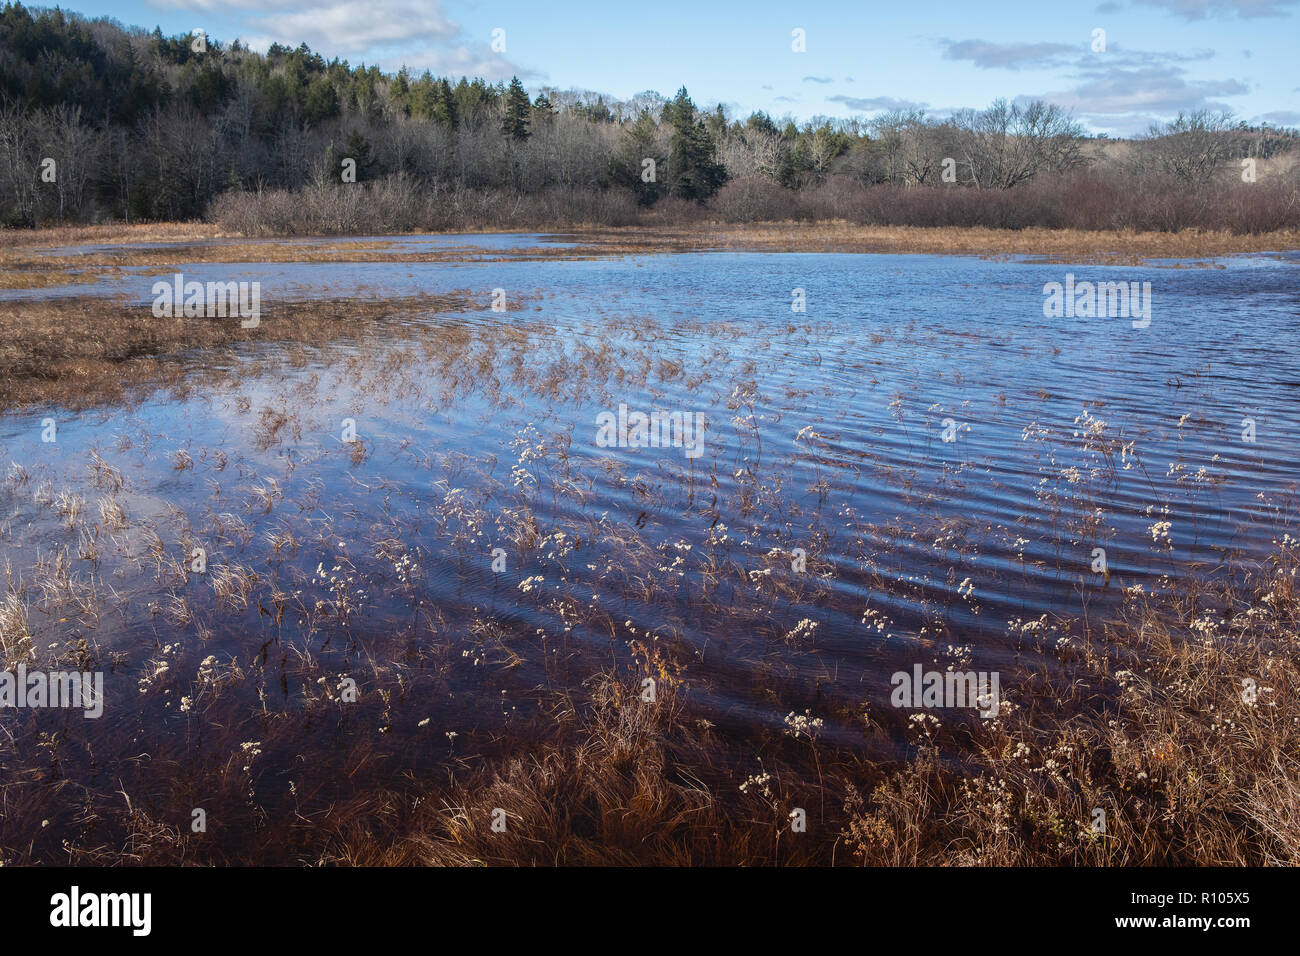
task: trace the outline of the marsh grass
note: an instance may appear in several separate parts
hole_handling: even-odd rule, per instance
[[[244,329],[239,319],[182,318],[158,320],[147,305],[87,297],[44,301],[12,301],[0,303],[0,320],[7,333],[0,351],[0,409],[54,403],[76,408],[122,400],[133,386],[146,385],[185,387],[226,374],[218,352],[250,343],[314,344],[359,337],[378,325],[391,333],[410,327],[413,319],[464,308],[468,300],[461,294],[394,299],[269,302],[258,326]],[[165,362],[163,358],[194,350],[204,350],[205,360],[197,367]]]
[[[1285,226],[1254,231],[1236,231],[1223,227],[1169,229],[1137,228],[1053,228],[1034,224],[1014,229],[974,225],[921,225],[855,222],[835,215],[808,222],[797,218],[737,223],[700,214],[686,224],[652,217],[636,225],[556,222],[534,226],[572,244],[564,246],[524,240],[516,247],[493,250],[491,256],[500,261],[572,260],[620,256],[728,250],[738,251],[962,255],[986,257],[1028,256],[1056,262],[1138,265],[1153,259],[1203,259],[1241,253],[1273,253],[1300,248],[1300,230]],[[0,288],[36,289],[93,282],[100,276],[121,276],[124,268],[155,268],[168,277],[179,262],[238,263],[421,263],[481,261],[485,252],[470,237],[489,228],[454,230],[468,241],[413,250],[381,238],[351,241],[306,236],[289,240],[258,238],[263,232],[222,232],[208,225],[179,223],[160,226],[158,233],[108,226],[0,233]],[[71,253],[62,248],[74,244],[107,246]],[[149,243],[167,235],[179,241],[160,246]]]
[[[906,437],[898,449],[847,448],[827,424],[791,425],[809,391],[761,384],[737,323],[611,315],[574,330],[521,310],[508,322],[436,315],[455,302],[286,307],[262,320],[275,354],[240,355],[208,400],[244,428],[220,445],[185,444],[125,416],[110,447],[92,447],[59,469],[12,461],[0,493],[13,514],[46,533],[35,552],[13,532],[0,629],[7,660],[107,672],[104,721],[65,712],[0,712],[0,860],[17,864],[688,865],[1297,864],[1296,707],[1300,684],[1300,559],[1289,500],[1273,502],[1273,547],[1250,557],[1229,553],[1216,569],[1188,567],[1154,541],[1142,572],[1088,585],[1095,604],[995,621],[991,602],[966,584],[977,556],[994,545],[1023,559],[990,587],[1076,586],[1072,543],[1095,540],[1122,517],[1104,508],[1124,473],[1146,473],[1145,441],[1084,411],[1070,427],[1035,421],[1036,396],[1003,396],[999,413],[1020,415],[1037,490],[1031,517],[984,529],[953,503],[980,466],[965,450],[928,477],[919,465],[935,448],[934,422],[950,409],[903,389],[887,410]],[[719,411],[718,454],[695,463],[595,449],[573,434],[571,410],[633,394],[671,397],[677,388],[708,389]],[[997,719],[890,708],[879,661],[841,643],[846,626],[873,653],[968,669],[998,650],[1005,696]],[[332,399],[342,384],[368,404],[450,424],[469,414],[509,418],[512,432],[492,454],[415,428],[401,441],[367,438],[361,452],[335,439]],[[65,357],[122,378],[131,359],[109,332],[121,306],[110,303],[78,325],[17,327],[15,368],[69,336]],[[238,322],[209,340],[145,330],[122,333],[159,370],[226,348]],[[1208,492],[1193,468],[1145,477],[1152,522],[1174,505],[1195,512]],[[773,337],[773,355],[796,354],[823,331],[806,322]],[[889,488],[895,502],[887,514],[867,514],[854,493],[867,480]],[[494,546],[510,553],[512,574],[498,578],[484,569]],[[68,390],[100,380],[70,372],[47,382]],[[132,395],[104,387],[84,399],[112,405]],[[188,568],[196,542],[209,551],[206,573]],[[806,550],[806,573],[791,572],[793,548]],[[808,833],[790,831],[794,810],[807,812]],[[207,832],[191,830],[193,809],[206,810]],[[708,348],[665,350],[664,342],[709,342]],[[1106,833],[1091,829],[1094,809],[1106,810]],[[506,811],[505,832],[491,829],[494,809]],[[878,333],[888,348],[904,330]]]
[[[7,862],[140,863],[318,863],[354,865],[831,865],[1296,865],[1299,835],[1292,758],[1298,740],[1291,701],[1300,687],[1300,598],[1295,589],[1297,545],[1291,542],[1233,586],[1153,600],[1136,594],[1097,645],[1073,649],[1084,676],[1027,687],[1010,713],[989,724],[910,724],[912,757],[896,761],[864,759],[855,747],[720,728],[691,710],[684,680],[661,680],[658,701],[646,704],[636,692],[651,660],[593,676],[573,692],[549,693],[537,720],[493,739],[435,740],[447,766],[393,788],[387,774],[362,773],[382,749],[347,728],[381,718],[385,703],[403,698],[402,682],[391,670],[370,711],[348,716],[325,672],[321,693],[303,715],[326,737],[349,743],[324,769],[305,764],[269,770],[295,732],[278,717],[235,719],[240,686],[266,686],[261,665],[206,658],[192,682],[172,680],[169,648],[146,663],[143,684],[155,698],[168,683],[191,716],[185,747],[157,745],[134,797],[67,790],[33,777],[8,776],[3,834]],[[44,839],[23,842],[66,803],[80,835],[60,850]],[[29,753],[22,763],[72,774],[76,762],[66,742]],[[214,827],[200,836],[180,824],[189,804],[206,808]],[[791,833],[786,817],[797,806],[810,811],[810,833]],[[1243,702],[1238,678],[1258,674],[1261,693],[1254,703]],[[1213,634],[1204,622],[1231,607],[1236,622]],[[496,808],[508,811],[505,833],[489,826]],[[1106,810],[1106,833],[1092,830],[1093,808]],[[320,662],[305,654],[293,665],[317,675]],[[337,800],[338,773],[360,781]],[[169,787],[146,783],[154,774],[169,776]],[[863,737],[880,730],[866,717]],[[267,787],[288,791],[275,801]]]

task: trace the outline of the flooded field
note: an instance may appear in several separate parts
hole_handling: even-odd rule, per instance
[[[1127,598],[1155,598],[1192,580],[1228,588],[1294,537],[1300,454],[1300,257],[1289,254],[1115,267],[939,256],[707,252],[664,255],[567,255],[563,236],[401,237],[382,251],[455,250],[454,261],[217,262],[218,251],[168,267],[117,265],[100,279],[38,289],[0,288],[0,307],[99,298],[149,316],[157,281],[259,282],[265,337],[167,353],[158,382],[131,380],[124,397],[24,403],[0,414],[0,526],[8,591],[0,621],[8,665],[103,672],[103,714],[17,708],[0,713],[0,768],[7,795],[0,844],[26,860],[96,862],[155,858],[165,843],[186,859],[336,860],[354,835],[401,828],[427,786],[535,755],[557,721],[590,722],[614,698],[622,715],[663,706],[701,732],[711,779],[681,785],[759,802],[767,826],[805,808],[819,853],[834,845],[857,796],[821,778],[826,747],[841,766],[897,767],[945,733],[964,741],[1017,714],[1050,710],[1049,680],[1087,689],[1077,707],[1102,715],[1116,705],[1094,666]],[[1150,283],[1149,322],[1124,316],[1046,317],[1046,286],[1080,282]],[[894,675],[918,669],[999,674],[996,698],[945,710],[897,706]],[[368,303],[384,320],[336,318],[320,341],[276,340],[277,303]],[[453,827],[487,829],[489,816],[445,802]],[[62,260],[113,256],[111,245],[55,250]],[[345,812],[381,791],[398,812]],[[501,802],[511,826],[527,834],[530,813]],[[457,308],[408,306],[417,297],[457,297]],[[1216,606],[1210,627],[1229,633],[1234,614]],[[555,257],[514,254],[554,245]]]

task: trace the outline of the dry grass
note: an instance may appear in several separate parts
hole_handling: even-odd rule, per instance
[[[121,271],[113,268],[79,269],[71,267],[52,267],[48,262],[24,260],[20,257],[13,257],[12,261],[6,264],[6,271],[0,275],[0,288],[11,289],[35,289],[94,283],[102,278],[118,277]]]
[[[446,772],[413,778],[398,790],[367,773],[337,799],[336,765],[286,767],[298,813],[279,825],[250,804],[276,776],[255,769],[289,729],[239,720],[224,733],[219,730],[239,685],[256,674],[209,656],[193,684],[173,683],[170,647],[149,662],[141,686],[185,688],[209,747],[230,756],[191,767],[155,750],[158,774],[180,773],[172,803],[92,799],[78,810],[86,837],[67,849],[74,864],[317,863],[352,865],[1090,865],[1297,865],[1300,861],[1300,816],[1293,756],[1300,742],[1292,701],[1300,690],[1300,593],[1295,584],[1300,555],[1292,541],[1231,587],[1188,587],[1157,601],[1134,593],[1126,611],[1096,643],[1065,651],[1084,674],[1025,687],[993,722],[912,724],[913,757],[903,761],[873,760],[827,742],[726,735],[692,712],[682,679],[660,680],[658,699],[649,704],[636,693],[646,671],[664,673],[648,658],[629,669],[595,675],[577,692],[552,694],[540,724],[484,744],[491,753],[461,758],[453,745]],[[46,851],[16,838],[58,810],[34,798],[43,787],[10,777],[0,832],[6,863],[36,862]],[[217,828],[199,836],[173,823],[200,801]],[[317,721],[348,721],[328,687],[314,710]],[[356,775],[373,757],[371,745],[354,741],[342,764]],[[794,832],[788,821],[797,808],[808,814],[808,832]],[[1243,700],[1242,675],[1257,679],[1259,696]],[[1097,807],[1106,812],[1104,832],[1093,827]],[[374,699],[396,700],[399,683]]]
[[[818,743],[819,759],[791,748],[766,764],[771,777],[745,783],[718,760],[729,749],[691,717],[672,682],[657,703],[647,704],[610,674],[593,681],[584,703],[557,705],[549,741],[490,762],[447,787],[417,788],[411,813],[397,810],[412,797],[376,797],[335,835],[325,861],[361,865],[784,865],[852,863],[887,865],[1295,865],[1300,862],[1300,804],[1294,774],[1299,732],[1291,703],[1300,688],[1300,592],[1296,588],[1297,554],[1293,543],[1237,587],[1208,596],[1183,592],[1156,602],[1138,595],[1098,646],[1072,649],[1087,662],[1088,677],[1046,682],[1026,693],[1012,714],[973,729],[921,722],[913,728],[916,756],[902,765],[867,762]],[[1210,605],[1246,612],[1219,634],[1205,628]],[[786,819],[795,806],[809,811],[809,833],[793,833]],[[1259,698],[1243,700],[1241,675],[1258,679]],[[1095,827],[1097,808],[1105,811],[1105,830]],[[504,811],[504,829],[490,825]]]
[[[1100,643],[1067,651],[1088,676],[1044,681],[1020,694],[1009,715],[974,727],[918,722],[911,731],[917,756],[902,765],[865,761],[817,742],[818,760],[793,748],[766,763],[772,778],[741,789],[718,755],[728,749],[687,713],[673,684],[655,705],[647,704],[609,675],[595,681],[584,707],[557,713],[551,742],[522,755],[503,758],[450,786],[422,792],[400,832],[378,830],[367,815],[346,829],[329,859],[352,864],[493,865],[714,865],[803,864],[932,865],[1297,865],[1300,861],[1300,800],[1295,777],[1300,731],[1292,702],[1300,691],[1300,591],[1295,584],[1299,555],[1294,540],[1229,589],[1190,587],[1156,601],[1137,593]],[[795,805],[809,810],[809,833],[792,833],[786,818]],[[1244,700],[1241,681],[1250,675],[1258,682],[1258,697]],[[508,814],[504,833],[489,826],[496,807]],[[1096,809],[1105,810],[1105,830],[1094,827]],[[824,820],[810,809],[825,803]]]
[[[1300,231],[1241,234],[1202,231],[1150,232],[1030,228],[1019,230],[967,227],[870,226],[839,221],[736,224],[705,222],[688,226],[655,224],[652,217],[644,226],[565,228],[557,236],[576,242],[572,247],[531,244],[490,252],[501,260],[579,259],[607,256],[724,250],[766,252],[808,252],[1042,257],[1050,261],[1132,265],[1160,258],[1194,259],[1237,254],[1286,251],[1300,248]],[[0,265],[5,271],[0,288],[40,288],[93,281],[99,275],[116,275],[123,266],[170,269],[178,263],[363,262],[420,263],[477,261],[485,252],[472,241],[419,251],[398,250],[390,240],[374,239],[360,242],[285,240],[249,240],[212,243],[207,239],[224,238],[211,226],[175,224],[151,233],[144,228],[93,227],[0,234]],[[121,247],[75,255],[50,255],[48,250],[73,243],[122,243]],[[163,236],[186,244],[161,248],[131,247],[129,243],[155,241]]]
[[[0,303],[0,322],[7,333],[0,349],[0,409],[50,402],[79,407],[121,399],[134,385],[177,385],[189,370],[184,365],[159,361],[164,357],[195,349],[212,350],[247,342],[320,343],[363,335],[370,327],[408,328],[420,317],[464,308],[467,300],[459,294],[388,299],[273,302],[265,305],[258,327],[243,328],[239,318],[155,318],[149,306],[87,297],[62,299],[54,302],[21,300]],[[220,363],[208,362],[209,375],[221,375]]]
[[[26,230],[12,229],[0,229],[0,248],[28,247],[43,248],[92,243],[166,242],[206,240],[223,236],[221,230],[213,224],[193,222],[171,223],[86,225],[65,225]]]
[[[906,581],[905,550],[936,547],[957,566],[972,554],[961,519],[927,520],[933,489],[904,474],[906,516],[877,527],[795,497],[797,466],[811,461],[841,483],[815,432],[783,457],[766,438],[751,356],[733,346],[734,323],[603,315],[567,336],[528,311],[507,322],[414,321],[458,302],[272,303],[257,330],[231,322],[153,320],[147,309],[74,300],[66,313],[11,305],[7,387],[117,400],[123,382],[203,381],[200,371],[246,335],[291,343],[278,361],[308,365],[305,350],[323,344],[308,374],[278,380],[249,358],[222,394],[236,427],[230,447],[159,446],[147,425],[121,424],[114,448],[93,449],[67,467],[100,489],[92,498],[14,463],[2,485],[13,509],[45,508],[53,546],[9,570],[0,636],[7,657],[107,671],[112,719],[90,727],[78,713],[0,714],[0,862],[23,864],[687,865],[1298,864],[1300,808],[1295,780],[1300,686],[1300,553],[1290,537],[1257,564],[1229,558],[1216,571],[1163,579],[1159,597],[1130,589],[1117,612],[1099,620],[1065,614],[1010,627],[1002,715],[983,723],[966,711],[933,720],[884,706],[860,673],[835,673],[802,615],[836,612],[870,632],[877,619],[851,595],[864,592],[921,607],[933,643],[964,639],[947,606]],[[539,395],[550,408],[683,382],[724,396],[745,465],[729,483],[726,468],[585,457],[563,420],[522,427],[501,460],[459,444],[337,443],[305,442],[334,399],[320,366],[333,370],[376,410],[389,403],[431,418],[466,398],[513,410]],[[1087,417],[1084,482],[1042,482],[1034,507],[1054,534],[1091,538],[1120,457],[1135,450]],[[547,588],[511,581],[483,602],[484,557],[496,543],[545,572]],[[584,512],[588,498],[621,493],[651,514],[691,514],[667,536],[625,513]],[[1033,459],[1054,476],[1063,435],[1034,427]],[[327,343],[369,328],[413,331],[329,353]],[[828,733],[794,734],[778,718],[815,707]],[[715,656],[727,661],[729,708],[708,705]],[[866,451],[851,466],[883,481],[901,463]],[[180,489],[174,510],[157,519],[143,514],[162,484]],[[326,457],[347,488],[326,497],[312,465]],[[456,598],[437,599],[425,580],[452,575]],[[195,542],[208,549],[206,578],[187,570]],[[788,572],[792,544],[807,547],[807,575]],[[791,327],[777,348],[817,336],[815,327]],[[666,355],[661,343],[700,341],[711,347]],[[194,807],[206,809],[207,833],[189,829]],[[102,632],[121,639],[115,655],[94,642]],[[807,813],[807,833],[790,830],[794,810]],[[639,696],[646,677],[658,682],[654,703]],[[792,541],[789,523],[797,511],[807,533]],[[1256,680],[1258,697],[1242,698],[1242,678]],[[247,448],[281,450],[260,465]],[[1091,828],[1096,808],[1106,810],[1106,832]],[[715,641],[703,656],[687,632]],[[201,367],[174,358],[191,348]]]
[[[999,256],[1007,255],[1043,257],[1055,261],[1133,264],[1156,258],[1198,258],[1257,252],[1285,251],[1300,248],[1300,232],[1290,231],[1247,235],[1189,230],[1178,232],[1097,231],[1033,228],[1018,230],[965,227],[864,226],[843,222],[708,226],[690,231],[690,236],[675,232],[664,239],[671,243],[698,243],[700,247],[755,251],[772,251]],[[628,231],[614,231],[613,236],[623,237]]]
[[[1295,584],[1299,554],[1290,539],[1268,560],[1228,585],[1191,580],[1158,599],[1133,592],[1120,618],[1108,624],[1096,644],[1075,644],[1062,652],[1084,672],[1067,681],[1044,679],[1023,689],[1013,714],[981,726],[968,741],[950,738],[946,729],[918,731],[919,757],[863,798],[855,793],[848,802],[850,846],[863,862],[896,864],[1087,865],[1295,865],[1300,862],[1299,819],[1292,755],[1300,744],[1300,727],[1291,704],[1300,688],[1300,593]],[[1093,828],[1095,809],[1106,812],[1104,833]],[[955,750],[965,763],[958,772],[947,763]],[[1255,681],[1255,695],[1242,692],[1247,678]]]

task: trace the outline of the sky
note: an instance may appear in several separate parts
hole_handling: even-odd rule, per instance
[[[959,107],[983,108],[996,99],[1044,99],[1065,107],[1091,131],[1126,136],[1192,109],[1227,109],[1249,122],[1300,127],[1300,0],[1151,0],[990,2],[822,0],[817,3],[656,0],[654,4],[557,0],[96,0],[74,0],[64,8],[174,35],[199,29],[224,42],[237,37],[261,51],[274,41],[296,46],[304,41],[327,58],[448,75],[507,79],[516,74],[534,93],[543,86],[595,90],[623,100],[648,89],[670,96],[685,84],[698,106],[723,105],[730,115],[742,118],[755,110],[796,118],[869,116],[894,107],[917,107],[939,116]],[[493,50],[494,30],[503,30],[504,50]],[[803,30],[804,50],[796,52],[795,30]]]

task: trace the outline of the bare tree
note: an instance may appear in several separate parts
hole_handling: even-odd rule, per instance
[[[286,123],[276,129],[272,150],[276,170],[280,184],[292,188],[301,185],[309,175],[311,158],[319,153],[314,148],[314,138],[306,128],[293,123]]]
[[[6,101],[0,104],[0,186],[12,202],[12,217],[16,223],[25,226],[35,226],[39,157],[33,120],[15,104]]]
[[[122,208],[122,214],[127,222],[131,222],[132,208],[132,189],[137,173],[136,151],[132,147],[131,138],[126,129],[120,127],[110,128],[107,137],[107,154],[109,162],[108,174]]]
[[[727,171],[728,178],[745,179],[757,177],[775,180],[778,174],[782,143],[780,136],[762,129],[745,127],[737,131],[728,131],[720,140],[718,145],[719,157]]]
[[[150,163],[156,186],[155,205],[158,213],[173,219],[185,218],[199,214],[215,192],[217,145],[213,128],[202,115],[186,104],[174,103],[168,107],[157,109],[148,117],[143,129],[143,140],[146,162]]]
[[[253,124],[256,108],[256,93],[250,84],[239,82],[230,98],[214,121],[217,137],[225,147],[222,151],[227,170],[242,179],[257,172],[263,166],[266,153],[265,149],[253,134]]]
[[[96,131],[81,123],[81,107],[56,106],[39,112],[33,120],[43,159],[54,159],[54,185],[58,203],[58,217],[61,222],[69,215],[78,216],[84,207],[87,188],[93,174],[97,174],[103,139]]]
[[[1191,184],[1208,182],[1227,162],[1241,154],[1244,147],[1244,139],[1232,122],[1232,112],[1201,110],[1190,113],[1180,113],[1173,123],[1152,125],[1138,144],[1137,157],[1141,168],[1155,170]]]
[[[884,173],[887,181],[909,185],[927,184],[935,180],[945,154],[943,140],[947,128],[927,118],[924,110],[896,110],[885,114],[875,120],[871,126],[885,164]]]
[[[392,122],[374,132],[378,152],[382,165],[386,169],[399,172],[415,172],[419,165],[419,155],[423,142],[423,132],[430,125],[426,122],[413,121],[404,116],[398,115]]]
[[[643,110],[648,111],[653,118],[657,120],[661,117],[664,108],[668,102],[667,98],[655,91],[647,90],[636,94],[625,103],[625,117],[632,118],[639,116]]]
[[[978,112],[967,110],[955,114],[952,121],[957,137],[957,143],[969,181],[978,188],[1009,188],[1029,180],[1044,170],[1058,171],[1083,165],[1087,162],[1083,152],[1083,128],[1058,107],[1039,101],[1032,102],[1023,108],[1000,99],[986,110]]]

